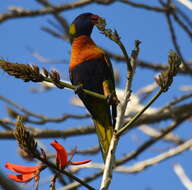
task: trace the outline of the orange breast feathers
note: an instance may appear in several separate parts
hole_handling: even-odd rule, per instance
[[[96,59],[97,59],[103,56],[104,55],[104,51],[96,46],[96,45],[90,37],[83,35],[74,39],[72,45],[71,55],[70,62],[70,67],[69,65],[70,70],[74,68],[77,65],[89,60]]]

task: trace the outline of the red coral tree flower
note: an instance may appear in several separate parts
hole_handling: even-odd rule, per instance
[[[56,162],[58,166],[62,169],[63,169],[69,165],[78,165],[85,164],[91,161],[92,160],[76,161],[71,161],[71,159],[68,160],[68,154],[65,148],[55,140],[56,141],[54,141],[50,143],[55,149],[57,151],[56,156]]]
[[[34,178],[36,185],[36,189],[38,189],[39,178],[39,174],[41,170],[45,168],[45,166],[26,166],[13,164],[9,162],[8,161],[5,165],[6,168],[14,172],[19,173],[21,174],[17,175],[11,174],[7,175],[10,179],[16,182],[25,183],[29,182],[30,181]]]

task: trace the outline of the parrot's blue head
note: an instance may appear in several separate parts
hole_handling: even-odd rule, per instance
[[[91,13],[83,13],[76,17],[70,26],[69,31],[70,37],[71,35],[71,39],[72,41],[74,37],[79,37],[77,36],[85,35],[90,36],[93,29],[93,26],[98,22],[99,16],[95,15]]]

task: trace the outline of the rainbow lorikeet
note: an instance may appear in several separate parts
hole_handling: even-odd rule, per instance
[[[96,45],[90,37],[93,29],[94,25],[98,22],[99,16],[95,15],[91,13],[84,13],[75,18],[70,26],[69,30],[70,38],[72,46],[71,50],[70,67],[69,65],[70,78],[73,85],[81,86],[86,89],[102,94],[110,98],[112,94],[116,97],[115,92],[115,84],[113,71],[111,62],[104,51],[98,47]],[[77,93],[80,98],[90,113],[94,122],[104,161],[105,161],[106,157],[109,147],[112,136],[114,126],[115,122],[116,112],[116,106],[115,102],[110,105],[108,101],[99,99],[95,97],[86,94],[79,90]]]

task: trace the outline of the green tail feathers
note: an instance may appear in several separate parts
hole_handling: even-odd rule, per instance
[[[106,159],[106,158],[110,144],[113,133],[112,119],[111,116],[110,108],[106,101],[98,100],[93,103],[92,102],[91,109],[92,107],[91,111],[92,117],[95,125],[96,131],[98,138],[102,154],[104,162]]]
[[[98,120],[100,119],[96,120],[94,118],[94,122],[96,130],[96,131],[100,145],[103,159],[105,162],[106,158],[110,144],[111,139],[113,134],[113,128],[111,124],[111,120],[110,122],[109,119],[105,118],[108,120]]]
[[[110,144],[111,139],[113,134],[113,129],[111,113],[110,108],[106,101],[102,100],[92,97],[84,95],[79,95],[84,104],[91,114],[93,119],[96,130],[97,135],[101,150],[104,162],[105,162],[108,151]]]

